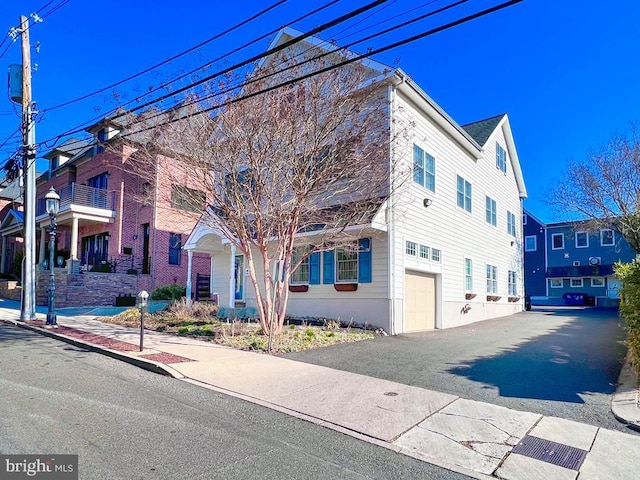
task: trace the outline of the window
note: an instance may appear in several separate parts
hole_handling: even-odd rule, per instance
[[[507,230],[509,234],[515,237],[516,235],[516,227],[515,223],[516,219],[515,215],[511,212],[507,211]]]
[[[87,186],[99,189],[108,189],[108,179],[109,175],[107,171],[99,175],[89,178],[87,182]]]
[[[560,233],[558,234],[552,234],[552,248],[553,250],[560,249],[564,249],[564,234]]]
[[[417,244],[414,242],[410,241],[406,241],[406,253],[407,255],[416,256],[417,252]]]
[[[574,267],[576,266],[580,266],[580,261],[573,261],[573,265]]]
[[[497,288],[497,267],[487,264],[486,269],[487,293],[493,295],[497,294],[498,289]]]
[[[293,272],[291,276],[291,284],[309,284],[310,258],[308,255],[309,249],[308,245],[303,247],[294,247],[292,254],[292,261],[291,259],[292,266],[298,264],[302,257],[306,256],[302,262]]]
[[[496,142],[496,167],[500,170],[506,175],[507,165],[506,152],[499,143]]]
[[[525,251],[527,252],[532,251],[536,251],[537,249],[537,237],[535,236],[526,236],[525,239]]]
[[[563,279],[552,279],[551,278],[550,283],[551,288],[563,288]]]
[[[523,219],[522,221],[523,225],[527,225],[528,221],[528,216],[527,214],[523,214]]]
[[[603,277],[595,277],[591,278],[591,286],[594,287],[604,287],[605,285],[605,281]]]
[[[486,199],[486,222],[492,224],[490,225],[497,226],[497,214],[496,201],[487,196]]]
[[[421,148],[414,144],[414,154],[413,177],[414,181],[429,190],[435,192],[435,159]]]
[[[614,244],[614,234],[613,230],[609,229],[602,229],[600,232],[601,246],[613,246]]]
[[[171,233],[169,240],[169,258],[168,263],[171,265],[181,265],[181,251],[182,247],[181,234]]]
[[[458,207],[462,208],[470,213],[472,210],[472,187],[470,183],[460,176],[458,174],[457,179],[457,203]]]
[[[441,260],[441,250],[433,248],[431,249],[432,255],[432,261],[436,262],[440,262]]]
[[[204,192],[178,185],[171,185],[171,207],[174,208],[186,211],[195,212],[200,212],[205,206],[206,196]]]
[[[508,271],[508,290],[509,296],[517,296],[517,289],[516,272],[514,271]]]
[[[429,247],[424,245],[420,245],[420,247],[419,254],[420,258],[427,259],[428,261],[429,257],[430,251]]]
[[[336,249],[336,266],[337,276],[336,283],[350,283],[358,281],[358,254],[356,250],[352,250]]]
[[[588,233],[584,231],[579,231],[581,232],[576,232],[575,237],[575,244],[576,248],[586,248],[589,246],[588,237]]]
[[[581,288],[583,287],[583,279],[581,278],[574,278],[570,279],[570,287],[574,287]]]
[[[468,258],[465,258],[464,261],[465,288],[465,292],[473,292],[473,267],[472,260]]]

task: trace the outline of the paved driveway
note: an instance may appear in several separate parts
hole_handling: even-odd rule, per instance
[[[625,427],[615,420],[610,410],[610,396],[614,391],[626,349],[623,344],[624,332],[617,311],[588,308],[535,308],[531,311],[451,329],[379,338],[373,340],[284,355],[288,358],[440,391],[511,408],[570,419],[607,428],[626,431]]]

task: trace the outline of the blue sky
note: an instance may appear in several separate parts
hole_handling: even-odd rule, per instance
[[[547,191],[559,178],[569,158],[580,158],[640,118],[640,27],[640,1],[618,0],[611,2],[568,0],[528,0],[491,15],[401,47],[374,58],[389,65],[400,66],[461,125],[505,112],[509,115],[529,194],[525,206],[543,221],[562,220],[543,204]],[[165,66],[107,92],[47,113],[46,109],[107,86],[189,48],[257,13],[276,1],[212,2],[185,0],[178,2],[139,0],[112,0],[106,3],[72,0],[30,29],[33,61],[38,64],[33,81],[33,96],[41,113],[36,134],[39,143],[113,109],[123,99],[128,99],[217,57],[328,2],[317,0],[289,0],[254,22]],[[342,44],[448,4],[453,0],[391,0],[379,8],[319,35]],[[377,48],[501,2],[497,0],[469,0],[461,6],[410,27],[354,47],[355,51]],[[0,34],[17,25],[21,14],[28,15],[43,7],[48,0],[23,0],[3,5],[0,14]],[[342,0],[320,13],[291,26],[304,32],[367,3],[363,0]],[[19,120],[6,94],[0,97],[0,143],[17,128]],[[270,40],[266,38],[228,59],[229,64],[265,50]],[[21,61],[18,41],[0,59],[1,69]],[[3,160],[17,144],[12,142],[0,150]],[[399,15],[395,20],[377,26],[375,24]],[[56,0],[44,12],[64,0]],[[43,145],[38,154],[48,151]],[[34,47],[40,41],[39,53]]]

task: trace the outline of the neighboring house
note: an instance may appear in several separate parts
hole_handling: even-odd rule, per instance
[[[539,220],[529,212],[525,210],[522,217],[524,241],[523,243],[524,251],[524,284],[526,294],[533,297],[543,296],[547,295],[546,263],[545,248],[545,226],[543,222]]]
[[[347,229],[359,251],[331,250],[312,254],[302,266],[292,274],[288,310],[289,315],[331,318],[378,326],[393,334],[451,327],[514,313],[523,310],[521,200],[526,197],[526,191],[507,114],[463,126],[459,125],[403,72],[369,61],[368,66],[381,72],[391,72],[392,84],[384,87],[390,106],[390,125],[401,123],[411,125],[408,142],[393,153],[413,170],[411,181],[384,201],[376,214]],[[203,220],[195,227],[184,247],[191,255],[197,252],[210,253],[212,258],[211,292],[216,294],[222,306],[255,306],[255,295],[245,272],[245,259],[224,235],[212,228]],[[286,28],[278,34],[271,48],[301,34]],[[304,41],[322,47],[322,40],[311,38]]]
[[[0,275],[7,277],[20,277],[21,271],[21,263],[23,256],[23,232],[24,224],[22,208],[22,200],[20,188],[20,183],[18,179],[10,180],[6,175],[0,182],[0,233],[2,240],[0,255]]]
[[[544,298],[534,298],[532,303],[557,304],[565,304],[567,296],[582,294],[595,298],[599,304],[607,304],[606,299],[619,299],[620,281],[613,276],[614,264],[618,261],[628,262],[636,258],[636,253],[619,232],[609,228],[593,229],[583,222],[578,221],[555,223],[545,225],[535,219],[532,215],[525,211],[526,222],[535,224],[534,230],[541,230],[544,244],[540,244],[540,234],[536,235],[537,249],[527,251],[527,245],[532,246],[532,232],[525,224],[525,284],[531,296],[540,296]],[[540,273],[537,269],[540,265],[544,265],[544,292],[540,288]]]
[[[118,294],[135,295],[142,289],[150,291],[161,285],[177,283],[184,285],[187,274],[187,254],[181,248],[196,221],[192,214],[187,215],[180,203],[158,194],[158,188],[173,188],[162,184],[162,166],[160,162],[143,176],[128,172],[127,162],[134,149],[117,140],[120,133],[127,130],[121,113],[113,118],[107,118],[86,129],[94,136],[92,141],[69,139],[43,156],[49,161],[49,169],[37,178],[37,192],[36,227],[40,232],[37,239],[37,260],[41,271],[46,270],[49,257],[49,218],[45,211],[44,196],[53,186],[61,197],[55,250],[57,289],[56,306],[91,304],[113,304]],[[22,213],[13,210],[3,217],[1,233],[3,237],[3,243],[13,236],[21,235]],[[193,265],[193,275],[210,276],[209,255],[196,255]],[[46,281],[40,274],[37,291],[37,303],[46,303]]]

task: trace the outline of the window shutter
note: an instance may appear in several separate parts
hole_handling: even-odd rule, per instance
[[[334,249],[329,251],[323,251],[323,284],[334,284]]]
[[[315,285],[320,284],[320,252],[315,252],[310,255],[309,260],[309,284]]]
[[[372,261],[371,242],[369,238],[364,238],[359,240],[358,270],[358,281],[361,283],[372,283]]]

